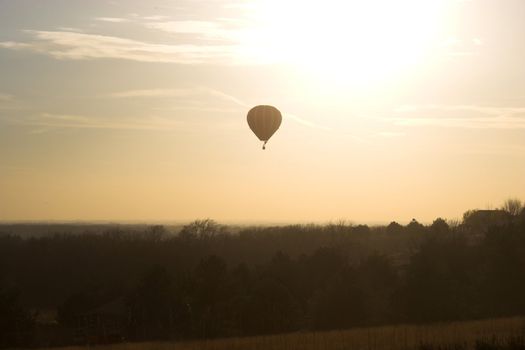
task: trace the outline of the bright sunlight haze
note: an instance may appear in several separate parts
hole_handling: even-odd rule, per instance
[[[21,1],[0,0],[0,221],[52,220],[183,221],[208,217],[225,222],[323,222],[342,219],[370,223],[417,220],[429,223],[438,216],[458,219],[466,209],[494,207],[510,197],[525,198],[525,28],[523,24],[524,0],[476,0],[264,1],[207,0]],[[275,105],[283,114],[282,124],[264,150],[247,125],[246,114],[255,105]]]

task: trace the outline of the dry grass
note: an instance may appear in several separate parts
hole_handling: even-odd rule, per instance
[[[417,326],[406,325],[355,329],[340,331],[297,333],[269,336],[221,339],[204,341],[184,342],[166,342],[126,343],[96,347],[101,350],[255,350],[307,350],[311,349],[328,350],[405,350],[418,349],[421,344],[443,345],[457,343],[467,344],[468,349],[473,349],[476,340],[483,338],[490,338],[494,337],[503,338],[525,334],[525,317],[516,317],[514,318],[496,319]],[[67,347],[60,350],[83,350],[87,347]]]

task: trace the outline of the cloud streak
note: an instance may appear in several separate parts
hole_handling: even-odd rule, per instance
[[[456,128],[485,129],[525,129],[525,107],[501,107],[487,106],[465,105],[407,105],[395,109],[395,112],[405,116],[395,117],[390,119],[395,125],[406,126],[430,126]],[[466,114],[474,112],[475,116],[470,115],[468,116],[457,114]],[[428,116],[436,114],[440,116]]]
[[[22,104],[14,95],[3,93],[0,92],[0,110],[18,110],[23,108]]]
[[[212,21],[195,20],[161,21],[145,21],[142,25],[147,28],[157,30],[174,35],[191,35],[194,41],[207,45],[214,42],[227,43],[233,50],[242,43],[243,36],[247,28],[245,23],[241,20],[223,18]]]
[[[304,126],[311,128],[327,131],[331,131],[332,129],[328,127],[314,123],[305,119],[301,118],[294,114],[288,113],[284,113],[284,117],[292,120]]]
[[[188,64],[239,64],[254,63],[253,59],[243,55],[242,40],[246,25],[245,21],[233,18],[218,18],[211,20],[173,20],[166,16],[141,16],[137,14],[131,14],[127,16],[116,17],[106,16],[94,17],[91,21],[117,25],[130,24],[138,27],[168,34],[171,39],[169,43],[155,43],[147,41],[95,33],[90,33],[75,28],[61,27],[54,31],[34,30],[24,30],[30,36],[29,40],[0,42],[0,48],[15,50],[26,50],[49,55],[58,59],[82,60],[101,59],[122,59],[143,62],[154,62]]]
[[[406,105],[399,107],[394,110],[396,112],[405,112],[428,111],[470,111],[477,112],[485,114],[496,114],[500,115],[517,114],[525,113],[525,107],[500,107],[488,106],[466,105],[450,105],[430,104],[425,105]]]
[[[82,60],[101,59],[122,59],[143,62],[154,62],[188,64],[217,63],[232,64],[232,48],[226,45],[156,44],[113,36],[90,34],[68,31],[41,31],[30,30],[25,31],[34,37],[32,42],[0,42],[0,47],[15,50],[29,50],[49,55],[58,59]]]
[[[96,17],[95,20],[105,22],[116,23],[120,23],[129,22],[130,20],[126,18],[108,17]]]
[[[396,125],[407,126],[432,126],[456,128],[485,129],[525,129],[525,118],[513,117],[495,117],[473,118],[463,118],[459,117],[455,118],[450,118],[447,117],[443,118],[409,118],[397,119],[395,122]]]
[[[11,49],[15,50],[26,49],[31,49],[31,45],[26,43],[10,41],[6,41],[4,42],[0,42],[0,48]]]
[[[43,132],[54,129],[69,128],[92,129],[132,130],[148,130],[167,131],[178,130],[186,126],[184,122],[157,117],[133,118],[112,118],[90,117],[75,115],[59,114],[43,113],[41,115],[15,121],[19,124],[37,127],[39,132]]]
[[[196,96],[207,97],[216,97],[223,100],[228,101],[243,107],[248,107],[248,105],[235,97],[214,89],[203,87],[195,87],[191,88],[183,88],[161,89],[149,89],[131,90],[112,93],[107,97],[120,98],[184,98]]]
[[[214,89],[202,87],[198,87],[194,88],[162,89],[154,89],[134,90],[118,92],[109,95],[109,97],[118,98],[164,98],[168,97],[179,98],[186,98],[194,96],[208,97],[215,97],[243,108],[247,111],[253,106],[243,101],[236,97]],[[301,125],[308,127],[328,131],[332,129],[318,124],[317,124],[290,113],[283,113],[283,116]],[[192,109],[209,111],[210,107],[200,107],[192,106],[190,107],[178,107],[178,109]],[[213,107],[211,110],[216,110],[225,111],[225,109]]]
[[[14,97],[12,95],[8,94],[0,93],[0,102],[3,102],[12,101]]]
[[[250,107],[248,105],[236,97],[214,89],[203,87],[194,87],[190,88],[153,89],[130,90],[113,93],[105,97],[120,99],[133,98],[168,98],[179,99],[176,107],[169,108],[169,110],[189,110],[209,112],[211,111],[222,112],[239,112],[241,108],[244,110]],[[229,107],[225,109],[224,102],[228,105],[234,104],[233,108]]]

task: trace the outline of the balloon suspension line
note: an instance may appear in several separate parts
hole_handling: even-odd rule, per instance
[[[264,150],[266,149],[265,145],[266,147],[266,143],[269,141],[265,141],[262,147],[263,151]]]

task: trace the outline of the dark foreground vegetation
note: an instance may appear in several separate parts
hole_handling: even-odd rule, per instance
[[[451,225],[441,218],[426,226],[414,221],[404,226],[394,223],[379,227],[344,224],[246,228],[234,231],[210,220],[195,221],[174,234],[159,225],[132,231],[112,226],[97,233],[53,234],[24,238],[16,235],[16,226],[0,226],[0,346],[43,346],[101,342],[188,339],[246,336],[301,331],[315,331],[406,323],[423,323],[525,315],[525,211],[518,201],[508,201],[502,210],[478,210],[465,213],[463,221]],[[422,348],[433,349],[431,344],[421,344]]]

